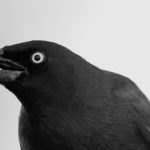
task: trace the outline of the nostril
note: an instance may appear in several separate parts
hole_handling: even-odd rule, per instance
[[[0,56],[4,54],[4,51],[2,47],[0,50]]]

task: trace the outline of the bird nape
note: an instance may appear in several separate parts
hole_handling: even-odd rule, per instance
[[[102,70],[94,66],[79,56],[62,46],[55,43],[44,41],[30,41],[28,42],[7,46],[6,46],[0,50],[0,83],[6,87],[10,91],[14,93],[22,105],[20,114],[19,125],[19,137],[21,150],[150,150],[150,104],[147,98],[131,80],[121,75],[114,73]]]

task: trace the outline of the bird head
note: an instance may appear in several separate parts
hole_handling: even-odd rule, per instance
[[[30,41],[22,43],[8,46],[6,46],[0,50],[0,83],[4,85],[6,88],[15,94],[24,106],[31,107],[37,105],[37,106],[44,105],[51,105],[55,99],[55,103],[63,99],[69,99],[70,95],[74,90],[74,82],[78,81],[74,79],[76,76],[75,69],[77,65],[73,65],[76,63],[75,59],[81,59],[75,55],[72,55],[71,51],[64,47],[55,43],[44,41]]]

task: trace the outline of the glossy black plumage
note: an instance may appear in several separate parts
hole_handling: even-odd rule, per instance
[[[99,69],[64,47],[54,43],[43,41],[32,41],[4,47],[3,50],[2,57],[10,60],[20,65],[24,68],[24,72],[16,76],[15,80],[6,82],[1,82],[5,74],[0,72],[1,83],[8,89],[16,95],[22,104],[20,115],[19,128],[20,145],[22,150],[150,150],[150,105],[148,100],[135,84],[126,77],[110,72]],[[40,52],[44,54],[45,58],[43,62],[39,64],[33,63],[31,59],[32,54],[36,52]],[[7,69],[3,66],[2,64],[2,69]]]

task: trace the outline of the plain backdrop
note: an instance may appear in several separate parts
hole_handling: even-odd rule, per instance
[[[150,19],[150,0],[69,0],[0,0],[0,47],[25,41],[34,40],[47,40],[62,44],[83,57],[100,68],[122,74],[135,81],[145,94],[150,98]],[[16,97],[4,88],[5,87],[0,86],[0,150],[20,150],[18,139],[18,121],[20,104]]]

